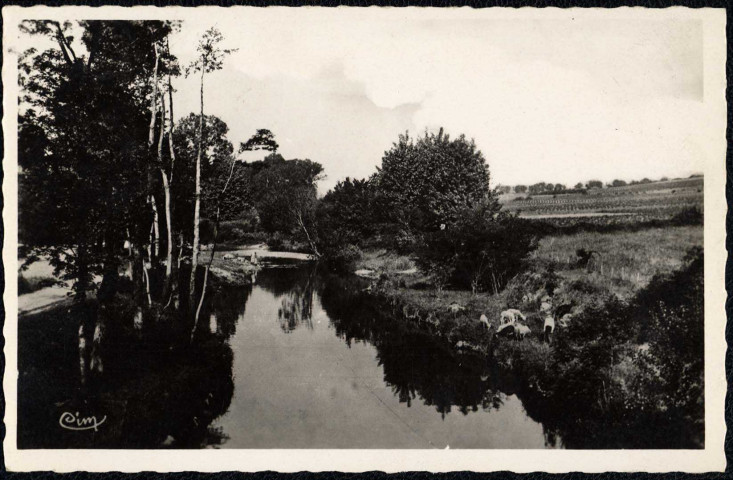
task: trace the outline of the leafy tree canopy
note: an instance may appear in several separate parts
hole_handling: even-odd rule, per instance
[[[408,133],[401,135],[391,149],[385,153],[375,178],[378,188],[388,201],[391,213],[396,221],[408,224],[413,228],[423,231],[435,230],[443,223],[454,221],[460,209],[492,196],[489,187],[489,171],[485,159],[473,141],[462,135],[453,140],[441,128],[438,133],[426,133],[415,141]]]

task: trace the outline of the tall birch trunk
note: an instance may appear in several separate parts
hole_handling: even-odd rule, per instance
[[[161,119],[158,143],[158,160],[160,173],[163,184],[165,204],[165,209],[166,231],[167,235],[166,240],[166,273],[165,282],[163,290],[163,298],[166,298],[168,294],[172,267],[172,254],[173,250],[172,239],[172,230],[171,201],[169,180],[167,175],[163,166],[163,140],[165,136],[166,113],[165,98],[161,93]]]
[[[157,42],[154,46],[155,56],[155,61],[153,73],[153,78],[152,82],[153,90],[151,98],[151,114],[149,128],[148,146],[152,148],[154,141],[155,127],[155,123],[157,111],[157,105],[158,75],[159,55]]]
[[[157,208],[155,198],[153,192],[153,170],[152,161],[149,161],[147,167],[147,189],[148,199],[152,211],[153,219],[151,227],[149,242],[147,247],[150,264],[143,264],[143,273],[145,280],[145,287],[148,300],[148,304],[150,304],[150,284],[149,280],[148,269],[153,263],[153,258],[158,258],[159,240],[159,229]],[[155,124],[157,115],[158,85],[159,53],[158,44],[154,43],[155,62],[153,72],[152,85],[153,89],[151,97],[151,113],[149,126],[148,147],[152,149],[155,138]]]
[[[213,243],[210,258],[204,274],[201,296],[194,316],[194,325],[191,332],[191,342],[192,342],[198,326],[200,314],[203,305],[206,292],[209,271],[213,262],[216,251],[218,238],[218,231],[220,219],[220,210],[221,202],[232,178],[236,163],[233,159],[228,178],[224,186],[217,199],[217,208],[215,218],[213,236]]]
[[[147,238],[146,226],[138,225],[132,245],[133,255],[132,261],[133,281],[133,288],[136,310],[133,321],[135,330],[140,334],[143,326],[143,306],[147,295],[149,300],[149,284],[147,270],[148,266],[144,260],[142,250],[147,249],[149,257],[152,257],[151,246],[152,242]],[[159,52],[157,43],[153,44],[155,56],[152,83],[153,88],[150,107],[151,111],[148,141],[148,147],[152,149],[155,136],[155,123],[157,112],[158,80]],[[151,202],[151,208],[155,206],[152,196],[152,175],[153,169],[151,158],[146,165],[146,191],[148,198]],[[157,217],[157,213],[153,209],[153,214]],[[146,246],[146,239],[150,242]]]
[[[200,110],[198,134],[198,149],[196,162],[195,181],[195,191],[194,224],[193,226],[194,234],[192,250],[192,267],[189,286],[190,304],[192,308],[195,304],[195,286],[196,272],[198,264],[198,254],[200,238],[199,226],[200,224],[200,203],[201,181],[201,162],[203,142],[203,123],[204,101],[204,77],[205,67],[203,57],[202,60],[200,86]]]
[[[98,375],[102,374],[104,369],[101,352],[104,333],[106,326],[106,306],[102,306],[94,329],[92,347],[90,365],[90,369],[93,373]]]
[[[304,221],[302,211],[298,211],[296,214],[296,219],[298,224],[301,228],[305,234],[314,256],[318,258],[322,257],[318,250],[316,244],[312,239],[308,231]]]
[[[169,240],[171,273],[169,277],[169,292],[170,296],[166,306],[172,302],[177,311],[179,304],[179,282],[180,260],[180,250],[177,258],[173,258],[175,247],[173,243],[172,222],[172,214],[173,206],[169,206]],[[176,159],[173,141],[174,123],[174,115],[173,90],[170,73],[168,76],[168,93],[169,101],[168,118],[169,122],[168,131],[168,145],[170,156],[170,178],[168,188],[169,196],[174,183],[175,161]],[[179,235],[177,240],[181,250],[183,246],[182,235]]]

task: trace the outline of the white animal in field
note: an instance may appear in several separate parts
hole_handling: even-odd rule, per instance
[[[490,322],[485,314],[482,314],[480,317],[479,321],[487,330],[491,328]]]
[[[549,341],[550,337],[554,332],[555,326],[555,319],[551,315],[545,316],[543,327],[543,333],[544,339],[547,343]]]
[[[572,314],[567,314],[563,315],[559,321],[560,326],[566,329],[571,322],[572,320]]]
[[[465,307],[455,302],[453,302],[448,306],[448,310],[452,313],[454,314],[454,316],[460,312],[464,311],[467,309]]]
[[[522,312],[517,309],[508,309],[501,312],[500,317],[500,323],[503,325],[515,323],[519,319],[526,321],[526,319]]]
[[[497,330],[495,335],[498,337],[508,338],[512,338],[512,337],[516,338],[516,323],[507,323],[499,326]]]
[[[528,326],[521,324],[517,324],[515,327],[515,331],[516,339],[519,340],[523,340],[527,335],[531,334],[531,330]]]

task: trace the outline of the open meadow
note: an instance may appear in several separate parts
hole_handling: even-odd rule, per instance
[[[704,178],[698,176],[691,178],[654,182],[616,187],[586,189],[581,193],[531,195],[527,194],[503,194],[499,198],[505,210],[519,213],[521,217],[531,219],[543,219],[557,225],[569,225],[579,219],[601,225],[608,224],[626,224],[667,219],[690,207],[702,209]]]

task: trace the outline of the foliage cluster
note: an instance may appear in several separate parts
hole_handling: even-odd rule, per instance
[[[500,212],[498,203],[487,201],[460,212],[457,221],[440,230],[426,234],[422,246],[416,251],[416,262],[421,269],[431,274],[439,290],[448,285],[459,288],[471,289],[475,293],[486,290],[496,293],[503,289],[511,278],[521,271],[529,254],[537,247],[537,239],[529,226],[529,222],[511,214]]]
[[[518,350],[507,350],[504,344],[499,345],[494,354],[527,382],[524,386],[543,398],[544,408],[577,412],[571,418],[597,419],[583,422],[564,422],[560,416],[552,420],[561,431],[567,444],[593,445],[597,442],[606,446],[611,442],[642,447],[652,445],[685,445],[692,447],[701,445],[704,439],[703,414],[704,326],[703,257],[701,248],[694,248],[688,253],[682,270],[657,276],[627,303],[596,289],[587,296],[585,303],[566,328],[559,330],[547,355],[539,356],[532,354],[542,346],[534,339]],[[660,430],[646,439],[625,438],[632,425],[655,424],[663,418]]]
[[[436,231],[441,224],[455,222],[462,208],[472,206],[490,196],[488,167],[482,153],[478,150],[474,142],[462,136],[452,140],[441,128],[437,133],[427,132],[415,141],[408,134],[400,135],[399,139],[383,157],[381,166],[374,177],[377,189],[385,197],[386,213],[390,221],[420,232]]]
[[[449,284],[459,288],[471,288],[474,292],[486,290],[498,292],[519,269],[536,242],[525,222],[511,215],[499,213],[498,192],[489,190],[489,171],[485,159],[474,143],[463,136],[453,139],[441,129],[436,133],[427,132],[415,140],[405,133],[384,155],[378,171],[368,180],[345,179],[324,196],[317,209],[319,248],[326,258],[339,259],[333,262],[334,268],[343,270],[363,246],[384,247],[402,254],[413,254],[420,268],[431,276],[438,290]]]

